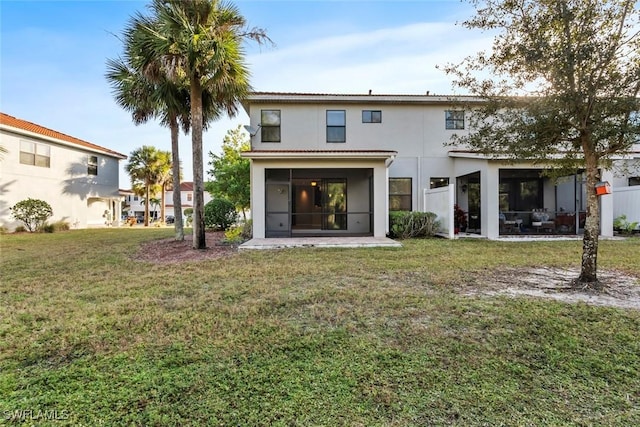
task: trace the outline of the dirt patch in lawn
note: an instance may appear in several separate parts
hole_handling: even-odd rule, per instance
[[[206,232],[206,242],[207,248],[203,250],[197,250],[193,249],[193,237],[191,234],[185,235],[184,241],[176,241],[173,237],[144,243],[133,257],[134,260],[161,264],[190,262],[217,259],[223,257],[229,256],[237,252],[237,246],[223,243],[224,236],[224,232]]]
[[[515,297],[522,296],[527,296],[552,299],[569,303],[583,302],[588,304],[640,310],[640,279],[620,272],[599,270],[598,276],[603,287],[603,291],[593,291],[586,289],[577,289],[572,286],[572,280],[579,276],[579,271],[575,269],[568,269],[537,267],[538,268],[505,269],[498,271],[491,271],[477,278],[477,286],[472,290],[464,291],[468,295],[503,295]]]

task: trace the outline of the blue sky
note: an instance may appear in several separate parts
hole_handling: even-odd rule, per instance
[[[254,90],[315,93],[387,93],[391,94],[454,93],[449,77],[434,67],[459,60],[490,45],[491,37],[464,29],[455,23],[470,16],[473,11],[468,4],[455,0],[372,1],[362,0],[235,0],[236,4],[251,26],[263,27],[276,45],[264,47],[248,44],[246,52]],[[109,1],[61,1],[1,0],[0,8],[0,111],[39,124],[126,154],[143,145],[152,145],[165,150],[170,150],[169,132],[155,123],[136,126],[131,123],[130,116],[116,105],[104,76],[106,58],[117,58],[123,48],[118,38],[130,17],[137,11],[145,11],[146,1],[113,0]],[[248,124],[248,117],[242,112],[237,118],[217,121],[204,135],[204,151],[218,153],[225,133],[239,124]],[[190,136],[181,136],[181,155],[185,179],[191,180]],[[128,176],[121,170],[120,188],[130,187]]]

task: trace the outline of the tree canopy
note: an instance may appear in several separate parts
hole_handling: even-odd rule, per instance
[[[206,188],[214,198],[223,198],[228,200],[233,203],[237,210],[241,211],[246,219],[246,211],[250,206],[250,160],[246,158],[241,157],[241,152],[250,150],[250,144],[246,134],[241,129],[241,125],[235,129],[229,130],[223,141],[222,148],[222,154],[218,155],[211,152],[209,154],[210,158],[209,165],[213,168],[208,172],[213,180],[207,184]]]
[[[583,242],[582,270],[575,284],[597,287],[597,256],[600,215],[595,186],[601,178],[601,170],[609,165],[613,158],[626,154],[640,138],[639,96],[640,90],[640,15],[634,0],[472,0],[477,14],[462,24],[470,29],[479,29],[496,33],[491,51],[468,57],[460,64],[450,64],[444,69],[455,77],[455,85],[468,90],[483,101],[469,107],[469,135],[457,138],[455,142],[485,153],[513,159],[526,159],[549,166],[585,170],[587,186],[587,217]]]
[[[150,201],[152,196],[163,189],[163,184],[167,179],[166,175],[168,170],[171,170],[171,153],[158,150],[154,147],[150,146],[144,146],[133,151],[130,155],[128,163],[125,165],[125,169],[130,176],[132,187],[135,191],[142,188],[144,192],[144,200]],[[149,226],[149,203],[145,203],[145,214],[144,225]]]
[[[212,94],[214,110],[218,115],[226,113],[231,116],[237,112],[239,101],[244,98],[250,89],[248,69],[244,61],[243,40],[250,39],[260,42],[268,39],[262,29],[248,29],[244,18],[235,6],[216,0],[155,0],[150,5],[151,15],[144,24],[145,17],[140,16],[141,25],[133,41],[140,56],[142,69],[155,70],[171,79],[186,80],[189,84],[189,93],[192,147],[194,194],[193,233],[193,249],[206,249],[204,216],[204,197],[202,137],[206,121],[203,96],[207,91]],[[210,120],[216,115],[210,114]]]

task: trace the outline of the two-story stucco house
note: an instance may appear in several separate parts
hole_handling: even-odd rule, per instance
[[[127,156],[111,150],[39,125],[0,112],[0,144],[6,151],[0,160],[0,225],[10,230],[22,224],[13,219],[10,209],[15,203],[28,198],[44,200],[51,205],[53,212],[50,222],[62,220],[77,228],[117,225],[120,219],[121,201],[118,185],[118,162]]]
[[[388,230],[388,214],[390,210],[431,211],[437,213],[446,233],[453,235],[452,204],[457,203],[468,215],[468,231],[492,238],[507,234],[577,234],[584,225],[586,194],[583,176],[579,174],[566,177],[557,182],[543,176],[541,167],[525,160],[513,163],[450,146],[452,134],[469,132],[464,111],[457,109],[452,97],[427,95],[354,95],[332,94],[268,93],[257,92],[250,95],[243,105],[250,118],[251,151],[242,154],[251,160],[251,189],[254,238],[298,236],[350,235],[384,237]],[[613,204],[611,195],[601,197],[602,235],[612,235]],[[611,171],[602,171],[603,180],[614,181]],[[464,98],[468,102],[482,102],[473,98]]]

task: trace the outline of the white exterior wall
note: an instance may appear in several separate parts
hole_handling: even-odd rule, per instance
[[[455,177],[452,173],[453,161],[447,154],[452,147],[444,145],[450,140],[452,135],[468,133],[468,129],[464,130],[445,130],[445,111],[455,109],[448,105],[431,105],[427,106],[359,103],[355,104],[297,104],[259,103],[251,106],[250,119],[253,127],[257,129],[261,119],[261,110],[281,110],[281,143],[261,142],[261,131],[251,138],[252,149],[257,150],[393,150],[399,152],[389,169],[389,177],[412,178],[412,205],[414,210],[419,210],[424,202],[422,189],[430,188],[430,179],[434,177],[446,177],[453,183]],[[326,110],[346,110],[346,143],[326,143]],[[362,123],[362,110],[382,110],[382,123]]]
[[[0,144],[8,150],[0,162],[0,225],[11,230],[23,224],[14,220],[9,209],[18,202],[30,198],[44,200],[52,206],[53,215],[48,222],[66,221],[76,228],[85,228],[91,226],[117,225],[119,217],[113,210],[114,205],[119,205],[120,201],[118,186],[118,158],[76,147],[64,145],[49,139],[17,134],[1,129],[0,134]],[[50,167],[20,164],[20,143],[21,139],[50,146]],[[87,173],[89,155],[98,156],[98,175],[94,176]],[[106,210],[110,215],[104,215]]]
[[[412,178],[412,210],[429,209],[425,190],[430,189],[431,178],[448,178],[450,184],[456,184],[456,178],[480,171],[480,210],[482,235],[491,238],[499,237],[499,173],[501,169],[541,169],[539,165],[523,162],[514,164],[488,159],[475,155],[464,156],[450,153],[456,148],[448,145],[454,134],[464,135],[470,131],[467,120],[464,130],[446,130],[445,111],[459,109],[454,102],[445,97],[373,96],[369,98],[365,95],[346,96],[336,95],[258,94],[245,105],[253,128],[258,130],[263,110],[279,110],[281,114],[281,142],[261,142],[261,134],[259,130],[251,139],[252,150],[268,151],[325,150],[392,150],[398,153],[387,171],[388,177]],[[326,143],[326,110],[344,110],[346,114],[346,143]],[[261,181],[263,186],[258,188],[252,183],[252,207],[264,204],[264,170],[252,170],[252,182]],[[603,236],[612,234],[607,223],[614,213],[611,198],[605,198],[601,200],[602,230]],[[559,210],[561,206],[555,206],[556,188],[550,181],[545,180],[543,192],[543,205],[551,210]],[[362,123],[362,110],[380,110],[382,117],[381,123]],[[459,187],[455,189],[455,200],[467,211],[466,198]],[[262,220],[254,217],[254,227]],[[618,183],[610,173],[607,178],[614,180],[614,185]],[[277,167],[289,167],[279,163]],[[574,208],[563,206],[567,211]]]
[[[632,186],[630,187],[613,188],[613,193],[612,195],[614,208],[613,213],[614,219],[623,215],[625,215],[629,223],[638,222],[640,225],[640,186]]]
[[[616,161],[613,169],[613,173],[610,182],[613,188],[629,187],[629,177],[640,177],[640,159],[636,158],[637,159],[620,160]]]
[[[379,215],[379,212],[388,212],[388,181],[387,168],[383,160],[339,160],[335,162],[330,162],[319,160],[292,159],[284,161],[280,159],[252,159],[251,176],[251,211],[256,213],[253,217],[253,238],[265,238],[266,228],[265,208],[266,204],[266,185],[265,178],[267,169],[351,169],[373,169],[373,233],[374,237],[384,237],[388,231],[388,214]]]

